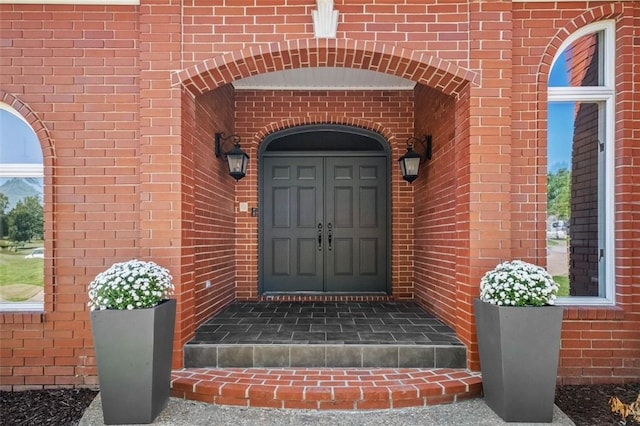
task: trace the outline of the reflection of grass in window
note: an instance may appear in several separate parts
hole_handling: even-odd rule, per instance
[[[25,259],[25,256],[29,254],[35,247],[42,247],[43,242],[34,242],[15,252],[5,249],[0,252],[0,298],[5,301],[16,302],[25,301],[30,299],[40,291],[42,290],[44,282],[44,260],[39,258],[31,259]]]
[[[557,240],[552,239],[548,239],[547,241],[547,245],[550,246],[557,246],[561,244],[561,242]]]
[[[565,275],[556,275],[552,277],[554,278],[553,279],[559,286],[559,290],[557,294],[557,296],[569,296],[570,294],[569,281],[569,277]]]

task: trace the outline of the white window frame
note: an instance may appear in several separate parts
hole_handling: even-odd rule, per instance
[[[44,179],[44,164],[4,164],[0,166],[0,178],[7,178],[20,177],[25,178],[32,177]],[[0,305],[0,313],[5,312],[44,312],[44,302],[2,302]],[[0,109],[8,112],[19,118],[29,126],[33,130],[31,126],[15,109],[4,103],[0,102]]]
[[[599,269],[604,267],[604,271],[599,271],[599,275],[604,278],[604,296],[580,296],[558,297],[555,304],[564,305],[615,306],[615,165],[615,23],[612,19],[585,26],[568,37],[561,45],[551,64],[551,70],[560,56],[570,45],[583,36],[601,31],[603,35],[600,54],[603,59],[603,82],[601,86],[567,87],[548,87],[548,102],[591,102],[603,105],[604,110],[601,116],[604,121],[604,161],[598,166],[599,198],[604,197],[602,204],[603,208],[599,210],[599,216],[603,215],[602,221],[605,225],[599,228],[599,232],[604,232],[604,236],[600,237],[604,244],[604,266],[599,265]],[[604,166],[604,174],[600,173]]]

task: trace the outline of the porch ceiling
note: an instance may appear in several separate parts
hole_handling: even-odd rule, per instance
[[[291,90],[325,90],[342,89],[365,90],[413,90],[415,82],[401,77],[370,70],[334,67],[309,67],[265,73],[238,80],[233,83],[236,90],[286,89]]]

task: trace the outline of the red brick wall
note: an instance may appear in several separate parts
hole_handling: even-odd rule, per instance
[[[139,78],[138,46],[139,16],[135,7],[73,6],[22,6],[0,5],[1,56],[0,89],[4,103],[15,98],[23,107],[17,108],[32,124],[36,119],[43,127],[34,127],[42,143],[45,160],[46,245],[44,314],[0,314],[0,387],[17,389],[61,386],[96,385],[93,344],[87,307],[86,287],[95,275],[114,262],[140,256],[138,249],[140,215]]]
[[[191,234],[195,254],[194,277],[189,283],[194,286],[195,299],[194,322],[196,327],[220,309],[233,301],[235,297],[235,269],[238,264],[236,257],[236,222],[237,206],[235,200],[235,180],[229,176],[226,159],[214,157],[214,141],[216,132],[223,132],[228,136],[234,132],[234,97],[233,88],[228,85],[196,98],[196,110],[195,121],[196,133],[193,139],[194,153],[193,157],[195,174],[194,185],[194,225]],[[206,287],[206,280],[211,281],[211,287]]]
[[[337,38],[342,39],[379,42],[427,53],[460,66],[466,66],[469,44],[467,34],[469,28],[468,19],[469,6],[467,0],[434,0],[409,4],[398,4],[394,2],[358,1],[337,0],[333,3],[340,14]],[[317,8],[315,1],[298,1],[294,2],[253,0],[208,4],[191,0],[185,2],[183,13],[185,46],[183,56],[185,66],[202,62],[223,53],[241,50],[253,45],[270,43],[314,38],[311,12]]]
[[[393,277],[395,295],[410,298],[416,288],[428,299],[439,297],[430,268],[443,275],[451,258],[439,265],[415,248],[431,242],[425,228],[418,231],[415,245],[411,237],[416,215],[433,216],[427,206],[449,207],[441,200],[413,199],[417,187],[401,181],[395,162],[404,151],[406,138],[413,135],[416,109],[410,92],[390,97],[392,103],[353,118],[353,112],[362,110],[351,92],[277,93],[285,103],[297,99],[315,109],[309,112],[274,111],[275,116],[256,120],[248,115],[254,105],[237,106],[235,127],[252,155],[247,178],[235,184],[221,172],[221,163],[205,151],[215,130],[233,131],[228,88],[201,98],[197,96],[254,73],[309,66],[339,66],[378,70],[407,78],[456,98],[454,120],[445,120],[455,131],[455,149],[445,150],[451,139],[434,123],[434,171],[449,157],[456,171],[454,216],[456,226],[455,307],[439,310],[471,350],[470,368],[479,368],[472,307],[481,275],[501,260],[519,258],[545,263],[546,169],[546,84],[550,63],[563,39],[586,23],[615,18],[617,31],[616,150],[616,308],[573,307],[566,310],[560,373],[564,382],[619,381],[640,377],[640,309],[638,281],[640,180],[638,176],[640,107],[635,99],[640,73],[637,45],[640,12],[633,2],[512,3],[508,1],[475,2],[442,0],[409,5],[335,1],[341,16],[337,40],[314,40],[310,15],[315,2],[291,5],[248,0],[229,6],[143,0],[141,6],[0,5],[0,87],[3,99],[14,99],[29,122],[36,123],[45,154],[47,252],[52,254],[45,262],[45,314],[0,314],[0,387],[9,388],[95,385],[95,364],[85,296],[87,282],[112,262],[133,257],[151,258],[170,268],[176,280],[179,307],[175,354],[180,366],[181,349],[205,314],[229,301],[232,281],[238,299],[257,296],[257,219],[235,211],[237,201],[257,205],[257,146],[267,133],[297,124],[329,121],[363,126],[380,132],[392,143],[394,240]],[[236,276],[229,275],[228,245],[212,251],[207,246],[230,237],[229,224],[236,225]],[[341,105],[326,103],[336,93],[335,100],[353,107],[347,115]],[[447,278],[443,287],[449,296],[453,291],[454,279]],[[266,106],[272,103],[256,91],[257,103]],[[211,278],[215,293],[202,287]],[[202,116],[214,120],[212,125],[199,122]],[[453,107],[443,99],[446,112]]]
[[[396,298],[409,298],[413,296],[411,263],[413,255],[411,228],[413,224],[410,191],[403,191],[399,188],[409,188],[405,181],[401,181],[395,160],[405,151],[407,137],[413,135],[413,91],[346,91],[342,90],[300,91],[242,90],[236,92],[236,131],[248,143],[243,145],[252,159],[249,175],[239,183],[238,202],[248,202],[250,206],[258,206],[258,173],[256,169],[259,143],[264,139],[255,135],[265,136],[275,130],[301,124],[329,123],[352,124],[378,131],[390,140],[393,156],[391,167],[393,200],[392,225],[392,259],[393,293]],[[238,217],[238,224],[241,229],[238,236],[238,264],[243,266],[244,275],[238,276],[237,293],[241,299],[258,297],[258,236],[257,219],[248,213],[241,213]]]
[[[189,230],[193,217],[193,193],[192,184],[195,178],[193,167],[193,149],[191,145],[182,146],[182,115],[183,89],[172,84],[169,71],[180,68],[181,31],[179,2],[152,1],[142,1],[138,8],[140,31],[138,40],[140,69],[140,191],[141,195],[140,212],[140,237],[139,242],[141,257],[152,258],[172,271],[176,288],[177,305],[173,363],[174,367],[182,366],[182,346],[193,335],[195,303],[193,289],[195,254],[191,246]]]
[[[459,182],[455,165],[456,151],[455,131],[456,127],[456,103],[454,98],[429,87],[418,85],[415,89],[415,100],[416,136],[431,135],[433,142],[433,158],[422,165],[419,178],[412,184],[414,193],[414,287],[415,299],[454,328],[457,326],[456,313],[456,275],[457,247],[463,243],[457,240],[456,211],[456,188]]]

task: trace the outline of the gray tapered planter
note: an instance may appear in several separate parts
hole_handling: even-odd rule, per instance
[[[504,420],[508,422],[533,422],[538,423],[551,422],[553,417],[555,393],[561,335],[563,308],[556,306],[530,307],[504,307],[490,304],[477,299],[474,303],[478,337],[484,396],[485,401],[490,408]]]
[[[100,391],[104,424],[138,424],[151,423],[167,405],[169,399],[173,342],[176,312],[176,300],[167,300],[153,308],[126,310],[103,310],[90,312],[97,359]]]

